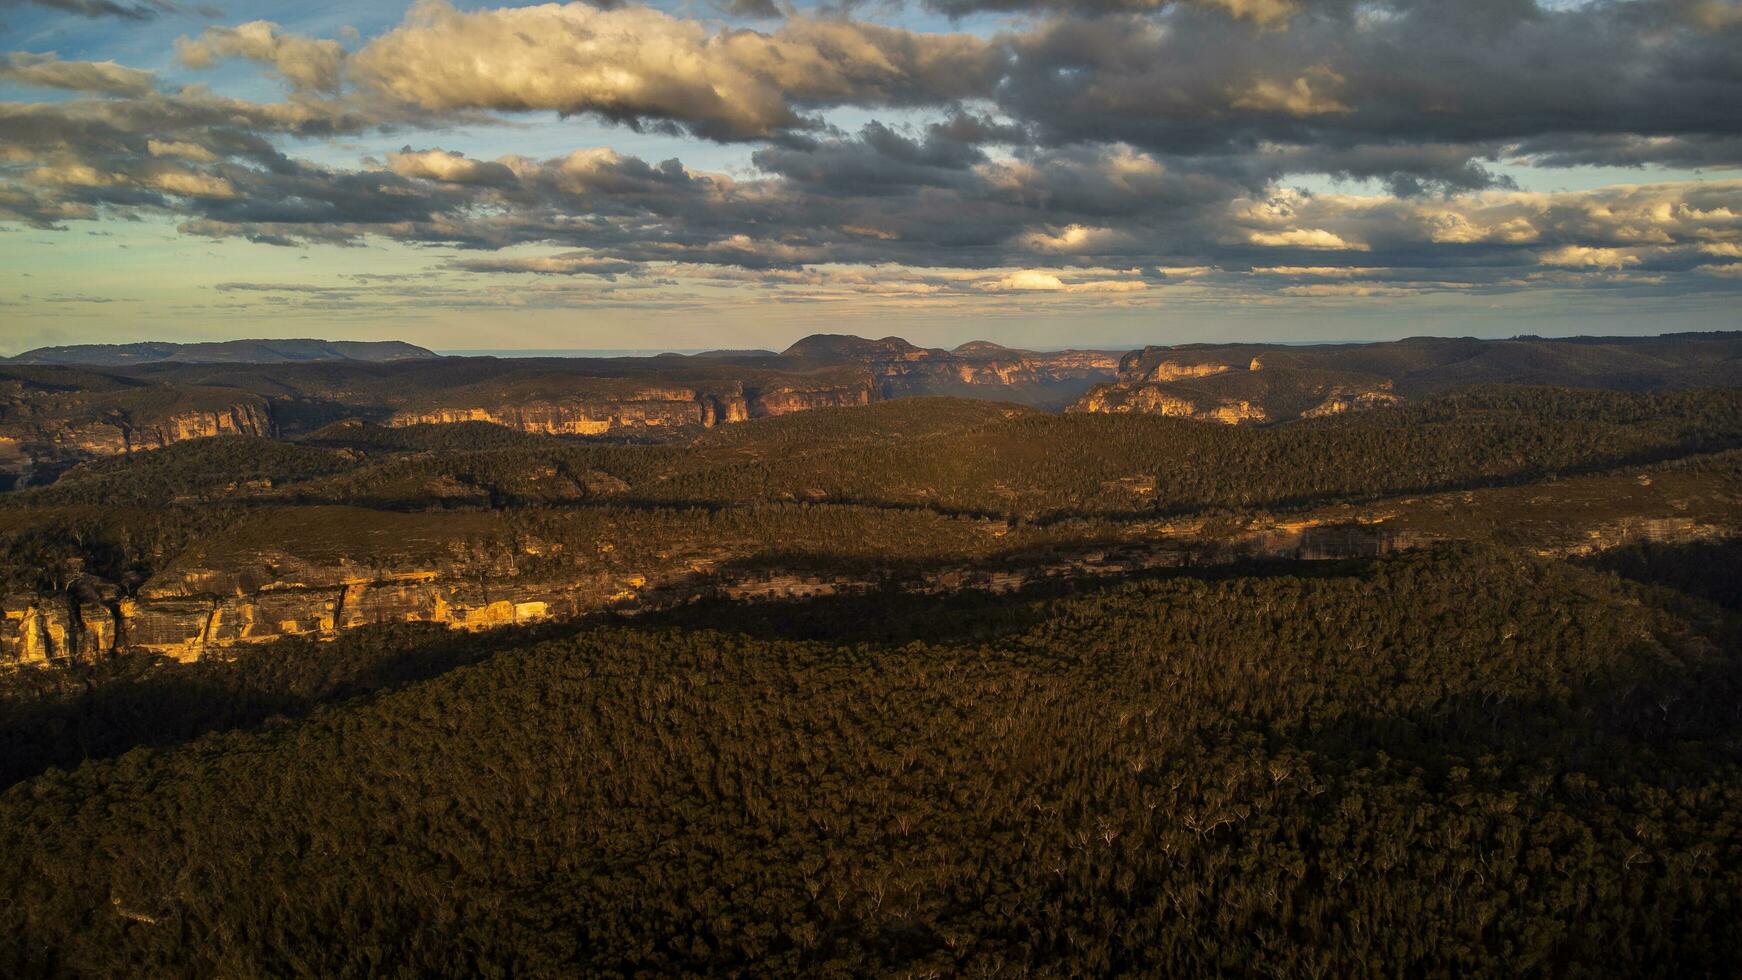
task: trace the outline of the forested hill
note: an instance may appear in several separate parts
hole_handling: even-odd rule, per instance
[[[1597,572],[1500,552],[1451,550],[1308,571],[1148,579],[1056,597],[819,600],[776,607],[712,607],[537,636],[463,640],[441,657],[474,665],[310,713],[264,692],[331,689],[333,668],[383,669],[404,644],[386,632],[244,655],[241,660],[139,678],[141,698],[112,695],[117,724],[183,723],[199,703],[289,712],[260,726],[45,774],[0,797],[0,970],[35,975],[862,975],[1729,975],[1742,957],[1742,759],[1737,755],[1738,639],[1720,607]]]
[[[308,339],[280,340],[240,340],[194,343],[153,342],[79,345],[37,348],[4,360],[11,363],[41,365],[49,364],[112,367],[164,362],[273,364],[324,361],[390,362],[437,357],[433,351],[400,341],[332,341]]]
[[[122,450],[66,463],[0,502],[0,976],[444,976],[1732,976],[1742,959],[1742,714],[1742,388],[1465,385],[1380,408],[1243,426],[1131,413],[1053,413],[1009,402],[913,397],[824,406],[839,390],[876,391],[865,365],[788,371],[727,359],[694,365],[681,391],[598,362],[583,384],[612,411],[715,420],[581,436],[545,432],[591,418],[514,409],[513,426],[478,418],[340,417],[319,392],[386,392],[396,377],[503,386],[511,405],[558,405],[577,375],[541,362],[468,378],[474,362],[5,369],[12,431],[44,438],[47,411],[122,411],[76,431]],[[190,417],[224,429],[212,438],[173,438]],[[757,382],[719,387],[720,364]]]

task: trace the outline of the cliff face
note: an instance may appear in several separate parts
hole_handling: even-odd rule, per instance
[[[274,434],[270,411],[263,402],[245,401],[218,409],[181,412],[159,420],[139,423],[124,423],[118,426],[125,452],[155,449],[185,440],[225,435],[246,435],[266,437]]]
[[[775,388],[756,392],[749,401],[749,417],[756,418],[782,415],[811,409],[862,406],[880,400],[878,390],[868,382],[855,384],[815,388]]]
[[[89,661],[110,654],[120,647],[112,590],[106,594],[88,587],[58,594],[42,596],[12,596],[0,601],[0,663],[37,664],[74,660]]]
[[[1078,412],[1139,413],[1191,418],[1232,424],[1278,421],[1386,407],[1402,403],[1389,378],[1321,369],[1269,365],[1261,355],[1242,359],[1235,350],[1213,355],[1202,351],[1149,348],[1125,355],[1119,363],[1118,380],[1094,387],[1067,410]]]
[[[940,385],[974,385],[1007,387],[1049,385],[1063,382],[1104,380],[1116,371],[1117,359],[1115,354],[1096,352],[1066,352],[1051,354],[1008,352],[1008,356],[969,359],[947,354],[924,358],[877,362],[870,365],[880,380],[883,393],[889,397],[932,393]]]
[[[522,402],[508,401],[499,404],[411,409],[392,414],[387,423],[396,426],[484,421],[527,432],[557,435],[597,435],[614,432],[692,426],[708,427],[817,408],[867,405],[878,398],[877,391],[867,379],[824,383],[755,386],[737,382],[706,386],[646,386],[616,394],[582,395]]]
[[[39,469],[55,470],[86,459],[156,449],[187,440],[224,435],[270,436],[276,433],[273,418],[266,399],[239,393],[226,393],[223,398],[200,397],[201,405],[136,406],[127,403],[143,399],[64,396],[51,399],[25,399],[0,408],[0,471],[29,484],[32,473]]]
[[[1302,417],[1318,417],[1379,408],[1392,407],[1402,403],[1402,399],[1389,389],[1389,382],[1385,386],[1366,390],[1334,390],[1319,404],[1302,413]]]
[[[293,637],[326,637],[371,624],[437,623],[469,632],[571,617],[613,608],[650,609],[711,597],[750,600],[859,591],[895,585],[912,591],[1009,590],[1051,578],[1125,574],[1158,567],[1214,564],[1254,559],[1329,560],[1368,557],[1443,540],[1502,538],[1548,555],[1583,555],[1640,541],[1678,542],[1729,537],[1742,529],[1733,510],[1708,498],[1691,508],[1686,486],[1666,479],[1662,487],[1626,477],[1596,477],[1562,481],[1549,496],[1537,485],[1431,495],[1374,507],[1339,504],[1294,518],[1253,517],[1237,524],[1193,518],[1142,523],[1119,541],[1050,547],[1044,560],[1020,564],[945,562],[896,581],[875,573],[810,573],[744,565],[748,546],[699,541],[697,548],[628,565],[591,563],[561,571],[520,572],[512,555],[468,559],[460,547],[444,558],[381,554],[358,558],[297,556],[276,545],[177,563],[127,598],[91,580],[56,595],[16,595],[0,600],[0,666],[90,661],[120,651],[148,652],[186,661],[231,648]],[[388,530],[383,536],[397,545],[404,534]],[[542,546],[528,541],[525,554],[537,554]]]
[[[1166,348],[1147,348],[1122,355],[1117,366],[1117,380],[1122,383],[1135,384],[1146,382],[1163,382],[1211,376],[1237,369],[1234,362],[1221,358],[1189,353],[1178,353]],[[1252,370],[1258,370],[1255,361]]]
[[[637,579],[602,576],[559,581],[507,580],[483,582],[446,577],[437,569],[409,569],[337,583],[285,584],[239,595],[147,596],[118,603],[120,646],[188,661],[219,649],[298,636],[331,637],[341,630],[375,624],[424,622],[444,624],[454,629],[475,630],[529,623],[603,609],[634,594]]]
[[[397,412],[387,422],[394,426],[486,421],[521,431],[554,435],[597,435],[624,429],[696,425],[707,426],[749,418],[749,407],[741,389],[716,395],[684,387],[638,389],[621,397],[579,397],[570,399],[476,406],[445,407]]]
[[[1243,399],[1222,399],[1170,389],[1161,384],[1146,383],[1133,386],[1114,384],[1097,386],[1068,410],[1075,412],[1133,413],[1189,418],[1230,424],[1268,421],[1268,416],[1263,408]]]
[[[87,661],[119,651],[141,651],[189,662],[228,648],[294,637],[333,637],[341,631],[378,623],[437,623],[469,632],[570,617],[617,607],[653,608],[709,596],[749,600],[867,590],[884,584],[877,575],[827,575],[741,570],[716,574],[713,560],[677,559],[637,571],[598,571],[553,578],[505,574],[483,578],[443,563],[380,570],[349,564],[310,564],[279,553],[240,568],[189,568],[151,582],[136,596],[115,601],[62,595],[7,598],[0,626],[0,664],[26,665]],[[1004,591],[1051,577],[1116,574],[1199,561],[1221,561],[1258,554],[1281,557],[1348,557],[1388,550],[1394,545],[1383,532],[1344,533],[1302,555],[1302,542],[1314,533],[1304,525],[1287,529],[1263,528],[1238,539],[1211,542],[1191,534],[1114,551],[1102,546],[1075,554],[1062,550],[1045,564],[1006,570],[944,566],[904,585],[919,592],[978,587]]]
[[[797,342],[780,356],[786,360],[807,363],[857,364],[866,368],[875,377],[878,397],[892,398],[933,395],[1006,399],[1062,408],[1094,383],[1112,379],[1118,371],[1121,356],[1115,352],[1093,351],[1034,352],[1009,348],[983,341],[970,342],[951,350],[918,347],[894,336],[876,340],[831,335],[818,335]]]

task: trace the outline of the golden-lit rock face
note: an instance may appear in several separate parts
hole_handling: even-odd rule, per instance
[[[695,390],[681,389],[642,389],[617,399],[593,398],[484,406],[447,407],[400,412],[389,418],[389,425],[439,424],[476,421],[493,423],[524,432],[554,435],[597,435],[624,428],[706,426],[748,417],[742,393],[724,396],[709,396]]]
[[[14,596],[0,602],[0,663],[38,664],[57,661],[88,660],[114,652],[117,644],[115,613],[99,596],[88,594],[83,597],[68,593],[45,596]]]
[[[119,420],[98,422],[67,429],[53,441],[91,455],[107,455],[161,448],[185,440],[225,435],[269,436],[273,431],[270,413],[263,403],[241,402],[221,409],[184,412],[146,423],[135,423]]]
[[[869,381],[854,382],[750,389],[735,383],[720,390],[675,386],[643,387],[615,396],[592,396],[499,404],[446,407],[399,411],[387,423],[396,426],[483,421],[525,432],[553,435],[586,436],[641,429],[664,429],[691,426],[708,427],[817,408],[867,405],[879,397]]]
[[[777,390],[759,394],[749,403],[749,417],[755,418],[775,416],[814,409],[861,406],[867,405],[878,399],[876,390],[869,385],[851,385],[830,388]]]
[[[1119,354],[1090,351],[1071,351],[1055,353],[1011,352],[1000,355],[966,358],[941,353],[876,362],[870,365],[886,395],[892,397],[927,393],[926,385],[942,383],[996,386],[1044,385],[1073,380],[1103,380],[1113,375],[1117,368]]]
[[[206,404],[150,404],[151,390],[126,392],[113,399],[81,397],[80,393],[0,399],[0,473],[27,478],[38,465],[61,466],[91,458],[157,449],[188,440],[225,435],[270,436],[276,432],[268,402],[258,396],[202,391],[195,400]]]
[[[469,581],[431,569],[407,569],[380,580],[307,586],[279,581],[247,594],[222,596],[162,594],[125,600],[118,604],[119,644],[112,631],[104,653],[120,648],[146,651],[190,661],[217,649],[268,642],[289,637],[332,637],[342,630],[387,623],[434,623],[469,632],[525,624],[607,608],[622,597],[635,598],[647,580],[592,575],[563,581]],[[38,662],[72,656],[59,646],[30,639],[28,650],[15,641],[0,648],[13,663]],[[27,635],[23,625],[42,632],[33,622],[12,626],[15,617],[8,615],[8,637]]]
[[[1402,403],[1402,399],[1389,389],[1388,385],[1370,390],[1333,391],[1318,405],[1302,413],[1302,417],[1318,417],[1377,408],[1392,407]]]
[[[1118,380],[1095,386],[1067,410],[1078,412],[1136,413],[1189,418],[1230,424],[1276,422],[1394,406],[1403,403],[1389,378],[1353,372],[1270,364],[1262,355],[1240,360],[1230,357],[1214,358],[1190,351],[1179,353],[1162,347],[1128,353],[1120,360]]]
[[[1223,373],[1232,369],[1228,365],[1217,363],[1187,363],[1165,360],[1158,363],[1145,374],[1144,380],[1161,382],[1185,379],[1207,377]]]
[[[1232,424],[1268,421],[1268,416],[1263,408],[1243,399],[1220,400],[1209,397],[1180,394],[1152,385],[1130,388],[1108,385],[1093,390],[1069,410],[1077,412],[1134,413],[1188,418]]]
[[[356,556],[280,547],[197,555],[166,569],[127,599],[84,583],[54,595],[17,595],[0,599],[0,665],[27,665],[88,661],[121,650],[149,652],[186,662],[228,649],[291,637],[331,638],[346,630],[378,624],[430,623],[470,632],[572,617],[614,608],[656,608],[706,597],[749,600],[834,594],[885,587],[890,581],[874,571],[822,573],[743,564],[748,544],[652,557],[629,565],[614,561],[527,573],[512,556],[468,557],[462,547],[445,559],[411,558],[402,549],[406,532],[389,529],[387,547]],[[900,584],[923,593],[962,589],[1010,590],[1049,578],[1124,574],[1153,568],[1265,558],[1308,560],[1367,557],[1444,540],[1505,540],[1547,555],[1584,555],[1641,541],[1682,542],[1733,537],[1742,527],[1731,498],[1697,490],[1699,475],[1665,472],[1646,477],[1607,475],[1558,480],[1551,495],[1535,485],[1421,495],[1374,505],[1336,504],[1292,516],[1190,517],[1134,523],[1120,539],[1051,548],[1045,561],[1010,567],[944,561]],[[1120,482],[1138,495],[1154,488],[1135,478]],[[995,521],[987,529],[999,534],[1006,526]]]

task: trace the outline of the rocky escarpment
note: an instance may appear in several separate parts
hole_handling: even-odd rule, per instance
[[[1391,379],[1349,372],[1270,366],[1261,355],[1243,359],[1228,355],[1239,351],[1207,352],[1166,348],[1148,348],[1125,355],[1120,361],[1117,381],[1095,386],[1067,410],[1076,412],[1137,413],[1189,418],[1233,424],[1269,422],[1393,406],[1402,402]]]
[[[38,471],[49,474],[86,459],[162,448],[181,441],[223,435],[272,436],[276,430],[269,402],[264,397],[240,392],[211,389],[188,389],[168,385],[110,390],[68,392],[33,390],[15,386],[8,396],[0,395],[0,471],[20,484],[30,484]]]
[[[876,377],[879,396],[886,398],[938,395],[989,397],[1061,408],[1094,384],[1114,378],[1121,356],[1115,352],[1080,350],[1041,352],[1014,349],[984,341],[969,342],[951,350],[918,347],[897,336],[873,340],[837,335],[816,335],[799,340],[781,355],[782,359],[806,363],[846,363],[862,365]]]
[[[220,568],[189,566],[157,577],[133,596],[117,599],[113,591],[82,584],[72,592],[46,596],[13,596],[0,603],[0,664],[38,664],[99,658],[120,651],[147,652],[187,661],[230,648],[294,637],[334,637],[342,630],[387,623],[435,623],[474,631],[571,617],[604,610],[659,608],[710,597],[749,600],[833,594],[896,586],[922,592],[968,588],[1008,590],[1049,578],[1131,573],[1145,569],[1257,557],[1342,558],[1380,554],[1417,543],[1380,526],[1323,526],[1307,521],[1255,527],[1238,535],[1209,537],[1192,528],[1157,540],[1057,550],[1044,561],[1014,565],[965,561],[895,581],[878,572],[838,573],[734,566],[730,552],[692,553],[635,569],[605,569],[557,576],[499,574],[488,577],[446,561],[388,569],[348,561],[312,562],[269,548],[241,564]]]
[[[597,435],[630,428],[709,426],[750,418],[749,405],[742,392],[709,393],[682,387],[648,387],[614,397],[578,397],[504,404],[422,408],[396,412],[386,421],[393,426],[485,421],[521,431],[554,435]]]
[[[1261,422],[1268,420],[1268,415],[1262,407],[1243,399],[1224,398],[1174,390],[1155,384],[1099,386],[1084,396],[1068,410],[1074,412],[1134,413],[1199,419],[1226,423]]]
[[[394,426],[475,421],[490,422],[521,431],[557,435],[598,435],[629,430],[695,426],[706,427],[818,408],[860,406],[878,399],[876,387],[866,378],[835,383],[751,385],[736,381],[703,386],[661,385],[636,386],[617,391],[497,401],[492,404],[414,408],[395,412],[387,421]]]
[[[626,561],[589,560],[556,568],[537,559],[561,553],[548,544],[522,538],[513,551],[471,548],[464,540],[414,542],[418,516],[377,514],[372,532],[391,553],[367,548],[361,557],[294,553],[277,527],[243,549],[184,556],[128,597],[89,578],[53,595],[15,595],[0,601],[0,664],[39,664],[95,659],[120,651],[142,651],[188,661],[236,647],[292,637],[327,637],[370,624],[434,622],[458,630],[481,630],[577,616],[609,609],[653,609],[709,597],[748,600],[840,593],[892,587],[922,592],[961,589],[1009,590],[1047,579],[1126,574],[1156,568],[1225,563],[1259,558],[1305,560],[1361,558],[1445,540],[1502,541],[1548,555],[1587,555],[1640,541],[1681,542],[1733,537],[1742,532],[1731,487],[1696,489],[1698,475],[1608,475],[1559,481],[1551,494],[1538,485],[1443,493],[1373,505],[1335,505],[1295,517],[1185,518],[1129,524],[1117,540],[1048,545],[1038,556],[945,560],[904,572],[862,563],[853,571],[815,571],[791,564],[750,562],[755,545],[708,540]],[[984,531],[1001,540],[1011,529],[1003,521],[986,521]],[[498,540],[501,533],[480,525],[467,533]],[[421,546],[423,558],[392,550]],[[316,514],[316,526],[341,523],[335,519]]]

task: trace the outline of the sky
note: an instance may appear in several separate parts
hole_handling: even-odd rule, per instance
[[[975,338],[1046,349],[1212,341],[1368,340],[1422,335],[1627,334],[1742,328],[1742,0],[845,0],[819,5],[767,0],[542,4],[133,0],[0,0],[0,354],[53,344],[260,337],[405,340],[439,349],[781,347],[807,332],[842,332],[951,345]]]

